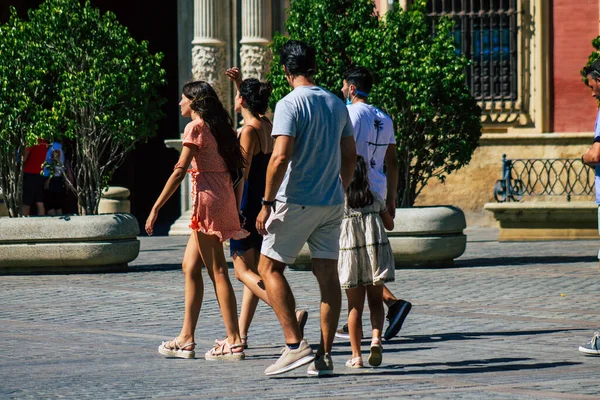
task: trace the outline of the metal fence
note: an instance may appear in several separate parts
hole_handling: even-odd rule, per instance
[[[518,96],[517,44],[518,36],[518,16],[517,0],[430,0],[428,4],[428,14],[432,17],[433,23],[432,30],[435,34],[435,25],[441,16],[449,16],[456,22],[452,33],[457,43],[458,51],[472,61],[466,72],[467,80],[473,96],[480,101],[503,102],[503,104],[511,103],[514,109]]]
[[[586,165],[578,158],[540,159],[508,159],[503,154],[502,165],[502,178],[496,181],[494,187],[494,196],[497,202],[520,201],[523,196],[565,196],[569,202],[572,196],[585,196],[594,194],[594,185],[595,171]]]

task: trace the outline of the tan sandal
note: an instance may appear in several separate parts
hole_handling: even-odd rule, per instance
[[[188,343],[184,345],[179,345],[178,339],[177,337],[173,339],[173,345],[171,346],[168,341],[164,341],[158,348],[159,353],[168,357],[174,357],[179,358],[190,359],[195,358],[195,352],[194,348],[186,350],[185,349],[191,346],[195,347],[196,343],[192,342]]]
[[[220,341],[213,348],[206,352],[205,357],[206,360],[232,360],[236,361],[245,359],[244,347],[243,343],[238,343],[230,345],[225,341]]]
[[[244,348],[245,349],[243,350],[248,349],[247,340],[247,336],[240,336],[241,342],[243,344]],[[218,339],[215,339],[215,344],[220,346],[221,345],[226,341],[228,337],[226,337],[220,340]]]
[[[363,368],[363,366],[364,366],[362,357],[359,356],[359,357],[352,358],[346,361],[345,366],[349,368]]]
[[[368,360],[369,365],[376,367],[376,366],[380,366],[382,362],[382,347],[380,339],[375,337],[372,340],[370,348],[370,354]]]

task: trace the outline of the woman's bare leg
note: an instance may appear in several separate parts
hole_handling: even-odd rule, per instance
[[[184,291],[185,300],[183,325],[178,338],[179,345],[195,342],[195,331],[202,303],[204,291],[203,282],[201,271],[202,267],[202,260],[200,256],[196,242],[195,235],[191,234],[186,247],[182,264],[182,268],[184,275]],[[171,342],[169,347],[173,348],[174,344]]]
[[[241,310],[239,321],[240,336],[246,337],[258,303],[259,298],[269,305],[267,293],[264,288],[264,284],[257,272],[257,267],[259,258],[256,249],[250,249],[243,254],[235,257],[233,261],[234,265],[236,278],[245,285],[243,294]]]
[[[228,274],[228,268],[223,250],[223,246],[218,237],[214,235],[207,235],[200,232],[196,232],[197,245],[203,261],[212,280],[226,330],[228,339],[227,343],[230,345],[241,343],[238,324],[236,298]]]

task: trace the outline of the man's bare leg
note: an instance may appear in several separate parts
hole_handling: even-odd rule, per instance
[[[315,259],[312,259],[312,270],[319,284],[321,296],[320,316],[321,324],[321,341],[317,355],[319,356],[327,353],[331,353],[336,328],[338,323],[341,310],[341,290],[338,275],[337,265],[338,261],[329,259]]]
[[[258,267],[259,274],[264,283],[268,298],[274,311],[278,318],[283,330],[286,344],[299,344],[302,340],[301,334],[295,314],[295,300],[290,287],[283,273],[285,268],[285,264],[281,262],[261,254]]]
[[[386,305],[388,308],[399,300],[384,284],[383,293],[383,300]]]

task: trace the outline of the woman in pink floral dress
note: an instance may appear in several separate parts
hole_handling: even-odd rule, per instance
[[[222,242],[231,238],[240,239],[249,234],[240,227],[232,179],[245,164],[231,119],[212,87],[202,80],[185,84],[180,104],[182,116],[193,118],[185,129],[181,156],[163,190],[152,209],[144,227],[150,236],[159,210],[172,195],[189,172],[192,178],[192,193],[193,207],[190,227],[193,231],[186,248],[182,266],[185,279],[185,308],[183,326],[179,335],[171,341],[163,342],[159,347],[159,353],[170,357],[195,358],[195,330],[203,298],[203,280],[200,268],[205,264],[208,274],[213,282],[228,337],[205,354],[205,359],[245,359],[238,326],[236,297],[229,278]]]

